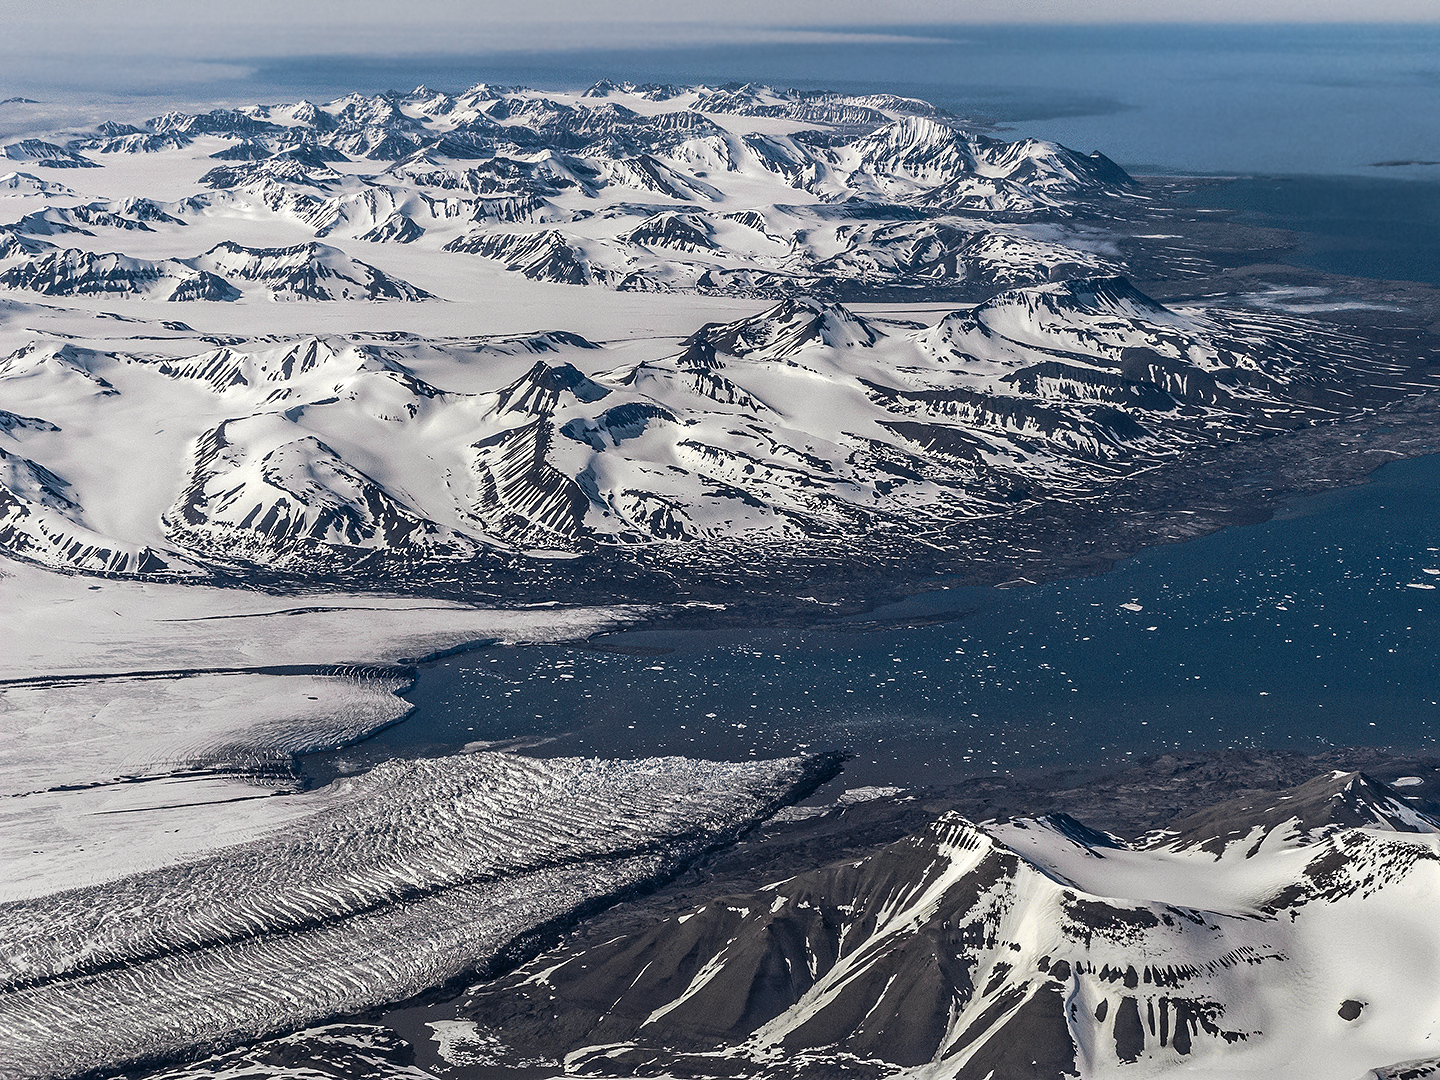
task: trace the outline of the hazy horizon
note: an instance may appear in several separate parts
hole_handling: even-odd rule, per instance
[[[258,59],[315,55],[369,57],[706,46],[921,41],[951,42],[968,28],[1017,26],[1284,26],[1440,24],[1440,8],[1429,0],[1191,0],[1180,8],[1144,0],[973,0],[961,7],[935,0],[898,0],[885,6],[882,18],[868,0],[791,0],[787,3],[736,0],[703,20],[660,0],[625,0],[598,7],[579,0],[532,0],[518,18],[513,7],[488,0],[420,0],[405,6],[403,21],[384,0],[251,0],[247,4],[199,7],[177,0],[135,0],[122,6],[75,0],[39,5],[4,0],[6,33],[0,43],[0,98],[7,84],[31,82],[58,63],[81,60],[119,71],[131,60],[145,64],[145,81],[157,85],[214,77],[216,61],[243,68]]]

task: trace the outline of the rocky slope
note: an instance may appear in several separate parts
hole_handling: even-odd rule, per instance
[[[1264,800],[1220,806],[1132,844],[1059,814],[975,825],[952,813],[864,858],[801,872],[754,893],[714,898],[653,925],[591,946],[561,948],[501,980],[472,989],[447,1044],[457,1063],[561,1062],[570,1074],[799,1077],[911,1075],[1006,1078],[1217,1075],[1350,1078],[1425,1054],[1435,1037],[1433,974],[1406,958],[1429,941],[1416,906],[1436,886],[1438,820],[1364,775],[1336,773]]]

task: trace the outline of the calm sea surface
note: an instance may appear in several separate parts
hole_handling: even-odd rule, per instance
[[[1283,177],[1245,177],[1220,186],[1204,188],[1185,200],[1192,205],[1235,210],[1239,221],[1297,231],[1299,245],[1285,256],[1288,262],[1326,272],[1361,277],[1412,281],[1440,285],[1440,183],[1364,176],[1318,176],[1296,175]]]
[[[428,666],[410,697],[419,707],[413,718],[360,746],[309,761],[317,779],[385,757],[437,753],[478,742],[537,741],[531,753],[625,756],[667,753],[735,759],[831,748],[851,750],[848,783],[938,783],[982,769],[1025,768],[1070,762],[1103,764],[1163,750],[1257,746],[1316,750],[1333,745],[1431,746],[1440,736],[1440,465],[1440,455],[1387,465],[1368,484],[1302,500],[1271,522],[1146,551],[1103,576],[1030,588],[940,590],[876,613],[888,617],[955,615],[945,624],[876,630],[844,622],[802,630],[632,632],[605,639],[630,653],[546,646],[487,649]]]

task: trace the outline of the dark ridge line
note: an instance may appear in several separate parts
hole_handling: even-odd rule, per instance
[[[147,775],[128,775],[80,784],[67,784],[24,792],[13,792],[3,797],[17,798],[54,792],[72,792],[104,787],[177,779],[236,778],[254,780],[287,778],[298,787],[294,791],[282,791],[203,804],[180,804],[101,813],[131,813],[151,809],[171,809],[186,805],[212,805],[307,791],[313,781],[305,777],[299,761],[308,756],[357,746],[412,718],[417,707],[412,702],[405,712],[352,739],[335,744],[288,751],[260,746],[249,748],[253,759],[230,762],[218,760],[210,767],[201,767],[192,760],[191,766]],[[389,678],[404,682],[390,693],[401,700],[417,685],[420,665],[497,644],[501,639],[492,637],[472,640],[395,664],[349,665],[276,665],[247,668],[181,669],[174,670],[65,676],[37,676],[0,681],[0,689],[29,686],[47,688],[123,679],[154,680],[206,675],[257,674],[277,676],[313,675],[378,680]],[[586,639],[577,639],[553,644],[580,644]],[[596,631],[592,636],[616,631],[612,629]]]
[[[155,811],[204,806],[212,806],[271,798],[279,795],[291,793],[277,792],[238,797],[208,802],[179,804],[172,804],[103,811],[95,812],[95,816],[104,816],[120,814],[135,814]]]
[[[394,663],[265,665],[249,667],[233,667],[158,669],[122,672],[65,675],[43,675],[0,680],[0,689],[27,686],[52,687],[118,680],[143,680],[185,678],[194,676],[255,674],[281,677],[292,676],[348,677],[377,680],[389,678],[414,681],[418,674],[416,667],[465,652],[477,650],[502,642],[497,636],[469,640],[412,658],[402,658]],[[544,644],[573,644],[587,639],[577,637]],[[614,627],[596,631],[591,635],[616,632]],[[296,609],[297,612],[312,610],[358,610],[344,607],[340,609]],[[638,619],[632,623],[619,620],[622,626],[638,625]],[[214,616],[206,618],[232,618],[249,616]],[[358,609],[363,610],[393,610],[389,609]],[[398,690],[397,695],[410,688]]]
[[[63,784],[48,788],[7,794],[5,798],[22,798],[41,794],[75,792],[120,785],[150,783],[156,781],[246,777],[259,778],[267,776],[280,777],[290,777],[290,772],[277,766],[266,770],[258,758],[248,769],[232,768],[180,768],[173,771],[143,775],[128,775],[85,783]],[[271,757],[271,761],[277,763],[287,756],[294,756],[292,752],[276,751]],[[292,794],[296,792],[277,791],[269,794]],[[125,811],[101,811],[97,813],[113,813]]]
[[[416,603],[406,607],[386,607],[347,605],[326,606],[322,605],[246,613],[238,613],[160,620],[166,623],[180,623],[300,615],[320,612],[377,611],[383,612],[425,610],[457,610],[452,601],[437,600],[428,604]],[[585,605],[570,605],[574,607],[581,607]]]

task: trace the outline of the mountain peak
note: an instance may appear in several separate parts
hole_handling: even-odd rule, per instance
[[[843,347],[874,345],[883,336],[868,321],[842,305],[805,296],[787,298],[757,315],[727,324],[713,324],[700,332],[710,349],[739,357],[762,359],[784,359],[805,348],[816,345]]]
[[[1311,844],[1342,830],[1360,828],[1413,833],[1440,833],[1440,818],[1433,807],[1414,805],[1395,790],[1361,772],[1331,772],[1299,786],[1271,794],[1230,800],[1174,823],[1150,839],[1148,846],[1177,850],[1200,850],[1220,856],[1237,843],[1245,842],[1247,858],[1255,853],[1265,840],[1273,836],[1281,843]]]

